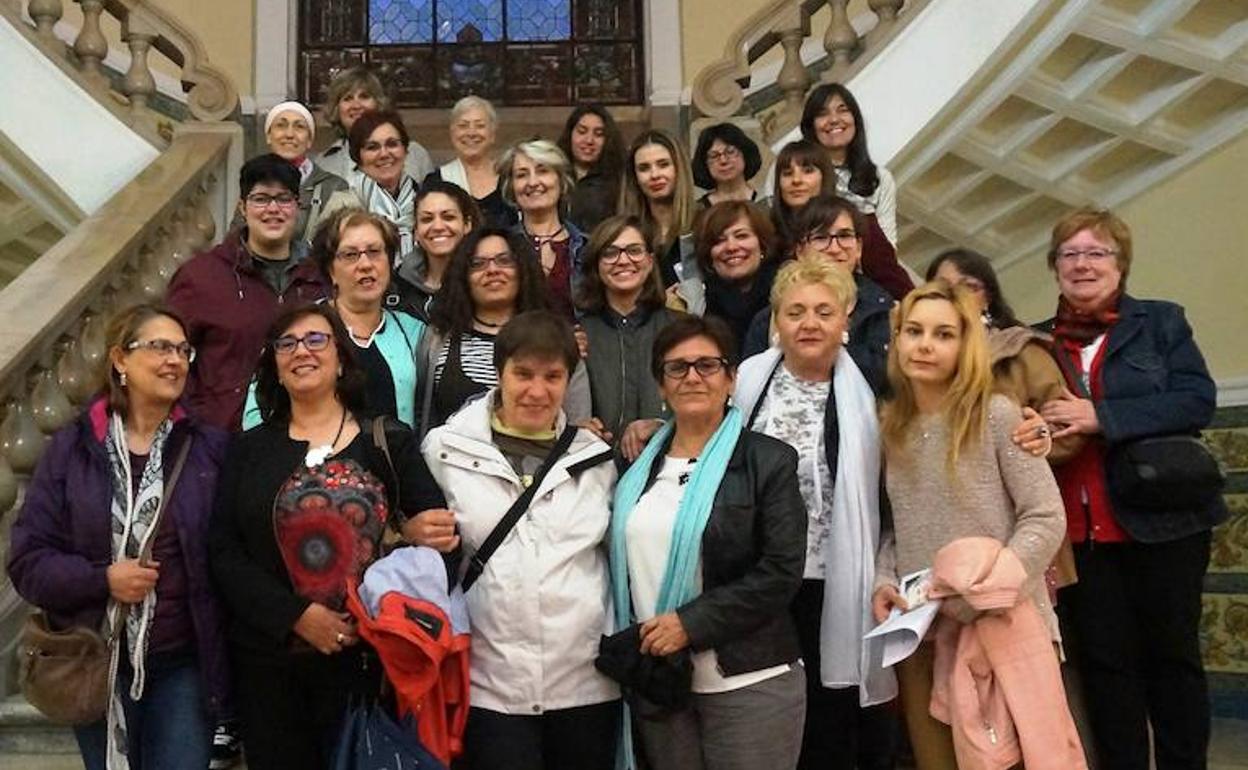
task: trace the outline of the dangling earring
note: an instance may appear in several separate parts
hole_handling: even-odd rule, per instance
[[[848,345],[849,341],[850,341],[850,337],[848,329],[842,331],[841,339],[842,345]]]
[[[337,370],[337,375],[340,380],[343,376],[344,372],[343,368],[340,364]]]
[[[119,383],[120,387],[127,387],[127,374],[123,371],[119,373]]]
[[[981,319],[984,324],[987,328],[993,328],[993,318],[988,310],[984,310],[981,314]]]

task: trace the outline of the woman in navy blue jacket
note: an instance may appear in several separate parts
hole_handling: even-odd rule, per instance
[[[96,723],[74,728],[87,770],[103,769],[111,753],[114,767],[126,767],[117,755],[125,753],[137,768],[208,768],[214,720],[225,715],[229,679],[221,614],[209,579],[206,543],[218,472],[227,434],[191,419],[179,404],[193,352],[180,319],[166,309],[142,304],[119,314],[108,330],[107,386],[78,419],[55,434],[35,472],[13,529],[7,570],[20,596],[44,611],[53,629],[76,627],[102,628],[106,614],[125,626],[117,642],[118,672],[110,690],[116,709]],[[170,473],[189,441],[186,462],[158,525],[150,526],[168,488]],[[142,544],[151,541],[151,559],[138,558]]]
[[[1149,764],[1149,727],[1153,737],[1156,768],[1204,768],[1210,727],[1209,701],[1198,641],[1202,584],[1210,554],[1211,528],[1228,515],[1220,495],[1189,510],[1143,511],[1132,508],[1106,474],[1107,452],[1122,444],[1150,436],[1195,435],[1212,420],[1217,392],[1181,307],[1170,302],[1137,299],[1124,292],[1131,261],[1131,236],[1126,224],[1108,211],[1083,209],[1064,216],[1054,227],[1048,259],[1061,292],[1056,317],[1049,323],[1070,393],[1043,405],[1040,413],[1054,429],[1053,437],[1082,434],[1089,438],[1081,452],[1055,470],[1066,506],[1068,534],[1075,550],[1078,583],[1061,590],[1058,605],[1074,663],[1080,673],[1102,770],[1147,770]]]

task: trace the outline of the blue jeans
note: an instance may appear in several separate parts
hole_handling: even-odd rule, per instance
[[[183,653],[149,655],[146,664],[146,683],[142,698],[135,703],[128,695],[133,673],[123,657],[117,677],[117,688],[121,695],[127,724],[129,765],[134,770],[199,770],[208,768],[212,745],[213,723],[205,709],[199,668],[194,656]],[[86,770],[106,770],[106,719],[93,724],[74,728],[75,737],[80,749]]]

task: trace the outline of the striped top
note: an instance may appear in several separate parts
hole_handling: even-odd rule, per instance
[[[449,345],[452,339],[460,339],[461,368],[465,376],[471,380],[486,387],[495,387],[498,383],[493,361],[495,336],[472,330],[457,337],[451,336],[443,342],[436,359],[434,376],[436,382],[441,382],[442,377],[449,353]]]

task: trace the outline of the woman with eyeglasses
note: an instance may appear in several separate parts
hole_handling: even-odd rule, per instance
[[[498,385],[494,357],[494,340],[511,317],[530,310],[548,309],[549,301],[541,268],[526,237],[510,228],[487,227],[475,229],[464,239],[449,265],[444,283],[434,307],[420,353],[419,430],[422,436],[439,425],[473,398]],[[573,373],[563,411],[575,425],[590,419],[589,385],[584,366],[578,366]]]
[[[289,101],[274,106],[266,115],[264,125],[266,142],[270,151],[291,163],[300,172],[299,207],[295,230],[295,239],[311,240],[324,216],[325,209],[334,193],[348,190],[348,183],[344,177],[326,170],[308,155],[314,141],[316,124],[311,112],[301,102]],[[236,218],[235,223],[241,225],[241,216]]]
[[[865,214],[867,228],[862,232],[864,246],[863,263],[865,272],[899,300],[912,288],[917,277],[910,274],[897,262],[896,186],[890,171],[872,161],[869,154],[864,117],[857,101],[849,89],[838,82],[818,85],[808,96],[800,122],[802,137],[825,151],[834,170],[834,193],[848,200]]]
[[[415,514],[445,508],[443,497],[422,459],[414,433],[390,418],[365,416],[365,373],[358,363],[355,343],[330,304],[286,308],[269,329],[257,376],[257,396],[263,424],[235,437],[228,450],[218,488],[212,525],[206,534],[216,586],[230,613],[228,636],[238,709],[249,769],[329,768],[336,737],[349,704],[381,697],[382,667],[373,649],[361,639],[345,604],[348,581],[358,580],[379,554],[385,526],[401,530]]]
[[[683,314],[665,307],[665,298],[653,251],[653,229],[638,217],[618,215],[606,219],[594,232],[587,245],[580,283],[580,322],[593,354],[585,358],[592,395],[594,414],[593,426],[608,443],[623,438],[627,427],[635,421],[661,417],[663,405],[656,383],[650,375],[650,358],[653,340],[659,331]]]
[[[1156,767],[1205,767],[1210,730],[1209,698],[1199,642],[1203,580],[1211,553],[1211,529],[1229,515],[1219,488],[1181,502],[1168,493],[1129,495],[1131,483],[1147,485],[1147,477],[1111,471],[1113,457],[1145,437],[1195,436],[1210,424],[1216,403],[1216,388],[1181,306],[1166,301],[1139,299],[1125,292],[1132,261],[1132,234],[1127,224],[1110,211],[1083,208],[1063,216],[1053,227],[1048,257],[1060,294],[1055,317],[1044,325],[1053,335],[1055,352],[1064,374],[1066,392],[1042,405],[1040,413],[1054,429],[1054,439],[1077,435],[1086,440],[1079,452],[1055,470],[1066,509],[1067,535],[1073,544],[1078,581],[1058,592],[1058,607],[1071,641],[1071,658],[1079,673],[1102,768],[1148,768],[1152,759]],[[1179,476],[1171,487],[1196,487]]]
[[[390,265],[398,246],[397,230],[386,218],[358,209],[343,209],[331,216],[313,242],[312,257],[331,289],[328,302],[335,310],[347,330],[356,358],[365,375],[363,412],[371,416],[388,416],[412,428],[416,419],[416,388],[419,349],[426,324],[408,313],[386,307],[383,300],[392,274]],[[243,419],[244,430],[260,423],[260,412],[253,387]]]
[[[806,693],[799,643],[789,607],[801,585],[806,548],[807,515],[798,484],[796,452],[784,442],[744,428],[742,413],[730,403],[736,380],[733,337],[726,324],[715,318],[684,317],[668,325],[655,338],[650,371],[673,414],[615,486],[610,542],[613,600],[617,629],[639,624],[640,653],[664,657],[684,652],[692,658],[691,695],[687,706],[663,710],[635,703],[635,723],[649,768],[660,770],[760,767],[794,769],[800,752]]]
[[[323,114],[326,123],[337,131],[338,137],[317,156],[316,162],[328,171],[348,180],[357,171],[349,150],[349,134],[356,120],[367,112],[391,109],[391,101],[376,72],[365,65],[356,65],[343,70],[333,77],[326,91]],[[417,180],[423,180],[433,169],[433,163],[427,150],[415,140],[407,145],[405,164],[407,174]]]
[[[50,630],[84,627],[114,638],[115,673],[109,679],[109,705],[95,722],[73,728],[86,769],[116,767],[126,753],[132,766],[208,768],[215,723],[228,714],[229,675],[222,614],[209,575],[207,540],[217,478],[228,435],[193,418],[179,405],[194,352],[179,316],[157,305],[139,305],[118,313],[107,329],[103,392],[90,402],[76,420],[53,436],[36,469],[11,532],[7,571],[19,596],[40,609]]]
[[[692,156],[692,171],[694,181],[698,187],[708,191],[697,201],[703,209],[725,201],[759,202],[759,194],[749,183],[759,171],[762,161],[758,146],[741,128],[732,123],[720,123],[708,127],[701,132],[697,146]]]

